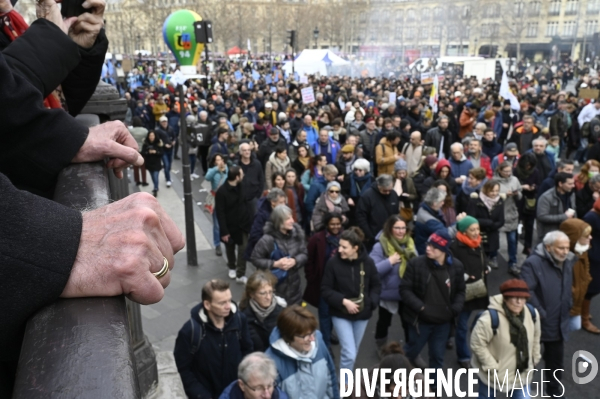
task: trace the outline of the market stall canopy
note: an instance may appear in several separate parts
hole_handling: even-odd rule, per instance
[[[296,57],[294,65],[295,71],[301,76],[306,74],[310,75],[318,73],[322,76],[327,76],[327,67],[333,67],[349,65],[350,63],[329,50],[325,49],[321,50],[317,49],[305,49]],[[292,71],[292,62],[288,60],[282,68],[290,75]]]
[[[233,47],[227,51],[227,55],[234,55],[247,54],[247,52],[246,50],[242,50],[237,46],[235,46]]]

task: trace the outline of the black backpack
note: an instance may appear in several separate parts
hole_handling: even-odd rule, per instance
[[[191,328],[191,350],[190,352],[193,356],[197,353],[206,334],[205,330],[202,324],[198,322],[191,317],[189,321]],[[240,312],[239,307],[233,316],[238,318],[238,322],[242,325],[240,317]],[[238,341],[241,341],[241,333],[238,328],[237,333]]]
[[[499,320],[498,311],[495,309],[486,309],[486,310],[479,312],[473,321],[471,325],[470,331],[472,331],[480,317],[485,311],[489,312],[491,319],[491,326],[493,331],[494,337],[497,333],[497,331],[499,324]],[[526,303],[526,305],[530,312],[535,325],[536,319],[536,311],[533,305]]]

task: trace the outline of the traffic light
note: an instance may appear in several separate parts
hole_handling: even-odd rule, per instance
[[[209,44],[213,42],[212,21],[198,21],[194,23],[195,30],[196,42],[199,43]]]
[[[295,30],[288,30],[287,33],[288,44],[293,48],[295,47]]]

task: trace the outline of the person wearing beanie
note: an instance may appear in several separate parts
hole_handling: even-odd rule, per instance
[[[487,263],[487,257],[481,244],[480,226],[478,220],[471,216],[467,216],[456,223],[457,231],[456,236],[451,246],[451,250],[454,257],[462,262],[465,268],[464,277],[466,286],[465,303],[463,309],[456,319],[456,333],[455,337],[457,357],[459,365],[464,368],[470,368],[471,353],[467,339],[469,317],[473,311],[485,309],[489,306],[487,276],[489,269]]]
[[[415,202],[419,198],[412,178],[408,174],[406,161],[399,159],[394,163],[394,190],[397,194],[400,201],[400,215],[412,226]]]
[[[339,182],[335,181],[332,181],[327,184],[326,191],[321,194],[316,203],[313,212],[311,220],[312,228],[313,233],[322,230],[325,226],[323,221],[328,213],[336,213],[342,215],[342,224],[346,226],[348,219],[346,215],[350,211],[347,201],[343,196],[341,192],[341,186]]]
[[[449,161],[446,159],[440,159],[437,163],[434,171],[431,176],[426,179],[424,183],[425,188],[430,189],[433,185],[435,181],[441,180],[447,183],[450,187],[450,193],[453,194],[458,190],[455,180],[451,176],[451,167]]]
[[[592,280],[590,273],[590,265],[588,255],[588,251],[590,247],[591,235],[592,229],[590,225],[579,219],[569,219],[561,223],[560,230],[569,236],[570,243],[570,251],[576,255],[577,259],[573,267],[573,305],[571,309],[571,330],[578,330],[582,328],[594,334],[600,334],[600,330],[590,322],[590,309],[591,299],[586,299],[586,295],[589,285]]]
[[[573,265],[576,261],[576,256],[570,252],[570,239],[563,231],[553,230],[543,235],[543,240],[523,263],[521,273],[521,279],[526,282],[531,296],[529,302],[539,311],[542,329],[541,341],[544,345],[544,351],[543,356],[545,364],[544,368],[549,369],[549,373],[554,374],[555,378],[551,378],[544,391],[550,396],[561,396],[563,391],[561,381],[564,368],[564,343],[568,340],[570,331],[570,313],[572,302]]]
[[[451,255],[451,236],[444,230],[438,230],[429,236],[424,254],[410,259],[400,285],[400,294],[403,303],[402,316],[409,325],[408,341],[404,348],[407,357],[413,364],[426,344],[429,345],[429,368],[443,368],[446,345],[453,319],[459,315],[463,308],[465,297],[464,265],[461,261]],[[424,365],[415,365],[420,367]]]
[[[519,158],[519,154],[517,146],[515,143],[509,143],[504,146],[504,152],[493,157],[491,165],[492,170],[496,170],[497,166],[506,161],[510,162],[515,169]]]
[[[509,394],[514,384],[514,388],[511,398],[523,398],[529,395],[521,395],[520,384],[527,384],[522,376],[527,375],[541,359],[541,351],[540,338],[542,331],[540,313],[532,306],[526,303],[530,295],[528,285],[523,280],[512,279],[504,282],[500,287],[501,294],[491,296],[488,311],[483,312],[476,321],[471,334],[470,346],[473,353],[470,367],[479,368],[479,398],[489,398],[488,391],[494,390]],[[509,377],[500,384],[495,382],[493,378],[489,379],[487,370],[496,370],[498,375]],[[493,327],[492,314],[497,318],[497,326]],[[531,392],[531,386],[523,386]],[[521,377],[516,379],[517,371]]]

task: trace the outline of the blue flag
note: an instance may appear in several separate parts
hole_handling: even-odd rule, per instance
[[[258,80],[260,79],[260,75],[256,70],[252,70],[252,77],[254,80]]]
[[[243,76],[241,72],[239,71],[235,71],[234,74],[236,81],[238,81],[242,80]]]
[[[253,82],[254,81],[249,81],[248,84],[248,89],[251,90],[252,90],[254,85]]]
[[[265,80],[267,84],[271,84],[272,82],[272,78],[270,74],[265,76]]]

